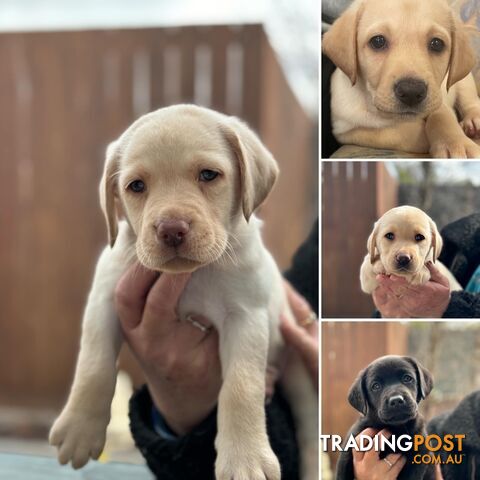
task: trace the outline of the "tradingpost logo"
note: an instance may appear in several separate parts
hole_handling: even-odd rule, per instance
[[[434,434],[425,436],[417,434],[412,436],[405,434],[403,435],[393,435],[389,438],[379,435],[372,437],[366,435],[348,436],[345,443],[340,435],[320,435],[320,440],[323,451],[343,451],[354,450],[364,452],[369,451],[373,449],[378,452],[386,450],[392,451],[398,453],[413,453],[412,464],[424,464],[443,465],[450,464],[461,464],[466,456],[463,452],[463,443],[466,437],[466,434],[449,434],[442,436]]]

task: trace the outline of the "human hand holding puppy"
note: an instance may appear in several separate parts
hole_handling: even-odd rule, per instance
[[[396,480],[406,462],[406,458],[400,454],[390,454],[384,459],[380,459],[378,452],[373,449],[365,452],[353,450],[353,461],[355,477],[356,480]],[[390,438],[392,434],[388,430],[384,429],[380,431],[372,428],[365,428],[356,438],[357,443],[362,435],[366,435],[371,437],[380,436]]]
[[[204,326],[205,331],[187,322],[179,322],[175,311],[178,301],[191,275],[160,275],[135,263],[125,273],[117,285],[115,296],[115,304],[125,339],[139,362],[145,375],[153,402],[173,431],[180,435],[186,434],[206,417],[216,405],[222,381],[220,361],[218,353],[218,334],[207,319],[199,318],[194,320]],[[298,351],[311,374],[313,383],[318,387],[318,324],[314,324],[307,330],[282,320],[282,332],[286,341]],[[302,296],[297,293],[289,283],[285,282],[288,299],[297,322],[304,320],[311,313],[311,308]],[[267,396],[272,396],[277,372],[273,369],[267,369],[266,390]]]
[[[179,435],[186,434],[212,411],[217,401],[221,383],[220,362],[218,352],[218,333],[203,319],[198,319],[199,325],[205,325],[205,332],[187,322],[180,322],[175,311],[180,297],[190,277],[189,274],[170,275],[165,273],[159,277],[157,273],[146,269],[135,263],[122,277],[116,288],[115,304],[125,338],[141,366],[146,378],[152,399],[157,409],[162,412],[170,428]]]
[[[450,299],[450,288],[448,279],[430,262],[425,265],[430,272],[431,276],[429,281],[422,285],[417,285],[409,284],[404,278],[393,275],[389,276],[381,274],[376,277],[379,285],[372,295],[376,307],[380,312],[384,318],[441,318],[448,306]]]

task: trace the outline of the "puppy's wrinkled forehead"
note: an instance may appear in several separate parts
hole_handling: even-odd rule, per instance
[[[379,378],[387,381],[391,379],[396,380],[399,374],[406,373],[415,374],[414,368],[412,366],[408,361],[402,358],[393,357],[389,358],[384,358],[371,364],[369,368],[369,377],[372,379],[377,379]]]
[[[450,8],[445,0],[366,0],[363,4],[363,14],[360,23],[361,29],[381,28],[386,29],[392,33],[406,33],[410,32],[415,33],[435,26],[446,29],[448,32],[452,27],[452,16]],[[413,41],[416,35],[412,36]]]
[[[386,229],[393,227],[402,228],[408,230],[412,229],[421,231],[422,230],[428,231],[429,227],[429,217],[422,211],[418,209],[398,207],[389,211],[381,217],[380,221],[381,223],[381,227]]]
[[[132,133],[123,153],[121,164],[121,169],[145,164],[145,162],[155,162],[155,167],[168,166],[174,164],[178,167],[182,163],[187,164],[196,161],[206,160],[221,161],[223,157],[229,156],[230,152],[222,135],[217,121],[206,116],[188,112],[171,114],[167,113],[162,115],[157,115],[147,120]]]

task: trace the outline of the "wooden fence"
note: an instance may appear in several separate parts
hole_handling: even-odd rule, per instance
[[[0,405],[58,407],[64,400],[71,380],[79,341],[81,316],[97,256],[106,240],[106,230],[99,210],[97,189],[106,145],[117,136],[139,115],[159,107],[180,102],[193,102],[244,118],[257,131],[278,160],[282,173],[279,183],[261,213],[266,220],[265,239],[282,267],[286,267],[294,251],[308,233],[316,208],[313,200],[316,189],[315,129],[294,96],[260,25],[134,29],[101,31],[38,32],[0,34],[0,177],[2,185],[0,192]]]
[[[359,415],[348,402],[347,398],[349,390],[359,372],[375,359],[383,355],[392,354],[402,355],[407,354],[408,346],[408,330],[406,325],[399,322],[323,322],[322,327],[322,420],[321,430],[323,435],[340,435],[344,437]],[[329,452],[333,466],[339,455]]]
[[[378,162],[336,162],[324,161],[322,165],[322,316],[326,318],[340,317],[344,318],[371,317],[373,310],[373,304],[370,297],[361,291],[359,277],[360,266],[367,251],[367,240],[376,219],[387,210],[397,205],[397,183],[389,174],[384,163]]]

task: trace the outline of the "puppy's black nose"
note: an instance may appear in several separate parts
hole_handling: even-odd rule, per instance
[[[399,267],[405,267],[410,263],[411,259],[411,258],[409,255],[401,253],[400,253],[396,255],[396,262]]]
[[[427,84],[423,81],[418,79],[412,78],[405,78],[400,80],[395,84],[394,88],[394,92],[397,99],[404,104],[410,107],[413,107],[418,105],[426,98],[428,89]]]
[[[170,247],[177,247],[183,242],[185,237],[189,231],[189,224],[185,221],[177,219],[172,219],[168,220],[163,220],[158,223],[156,227],[157,236],[158,240],[162,242],[166,245]]]
[[[399,395],[395,395],[397,396],[390,397],[388,401],[389,406],[392,407],[397,407],[401,406],[405,404],[405,400],[404,400],[403,396]]]

